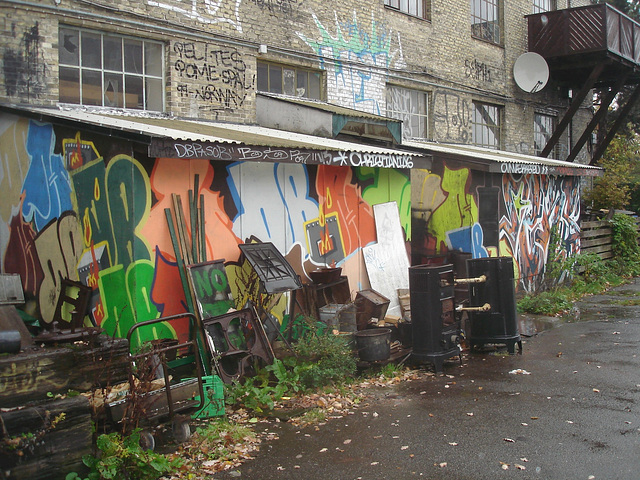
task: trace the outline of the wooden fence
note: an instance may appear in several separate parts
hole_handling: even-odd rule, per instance
[[[605,260],[613,256],[612,247],[612,229],[608,220],[599,220],[595,221],[588,221],[582,222],[580,227],[581,251],[582,254],[595,253]]]
[[[587,221],[581,222],[580,228],[581,250],[581,254],[594,253],[604,260],[608,259],[613,257],[612,246],[612,229],[608,220],[597,220],[595,221]],[[640,218],[634,217],[633,219],[636,224],[636,230],[640,232]]]

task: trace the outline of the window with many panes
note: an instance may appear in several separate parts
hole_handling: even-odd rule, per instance
[[[501,35],[500,0],[471,0],[471,25],[472,35],[477,38],[498,44],[501,43]]]
[[[386,107],[388,116],[403,121],[403,138],[411,138],[428,139],[429,135],[428,123],[428,115],[429,111],[428,102],[429,100],[428,93],[420,91],[394,86],[387,86],[386,93]]]
[[[473,109],[471,122],[472,130],[472,143],[479,146],[496,149],[501,148],[501,107],[489,104],[477,102],[473,102]]]
[[[533,13],[539,13],[551,11],[556,10],[557,8],[556,0],[533,0]]]
[[[555,116],[539,113],[535,113],[534,118],[534,152],[537,156],[542,152],[554,130],[556,122],[556,118]],[[551,153],[551,158],[557,158],[557,153],[555,148]]]
[[[384,0],[385,6],[392,9],[397,10],[403,13],[430,20],[430,12],[431,0]]]
[[[158,111],[164,111],[163,44],[137,38],[91,31],[68,27],[59,27],[59,101],[63,103]]]
[[[321,100],[322,95],[322,79],[321,72],[314,70],[282,65],[259,61],[257,63],[257,87],[258,91],[283,94]]]

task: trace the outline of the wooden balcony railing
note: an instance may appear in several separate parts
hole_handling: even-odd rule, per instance
[[[603,3],[588,6],[540,13],[527,16],[528,22],[528,47],[529,51],[538,53],[547,59],[577,55],[594,54],[600,53],[609,57],[614,56],[620,61],[629,62],[635,65],[640,64],[640,24],[609,5]]]

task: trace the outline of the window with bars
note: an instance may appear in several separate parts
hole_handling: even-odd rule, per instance
[[[289,66],[285,66],[266,62],[257,61],[257,87],[258,91],[284,94],[320,100],[322,99],[322,75],[320,71]]]
[[[431,4],[431,0],[383,0],[386,7],[393,9],[406,14],[411,15],[425,19],[430,21]]]
[[[429,139],[429,104],[428,106],[429,96],[427,92],[394,86],[387,86],[386,93],[386,103],[387,115],[393,118],[403,121],[403,138],[410,138]]]
[[[553,133],[556,123],[556,118],[555,116],[539,113],[535,113],[534,118],[534,151],[535,155],[539,155],[543,150]],[[557,158],[557,147],[551,151],[551,158]]]
[[[501,124],[502,108],[496,105],[477,102],[473,102],[473,110],[471,122],[472,130],[472,144],[488,148],[499,149],[501,146]]]
[[[68,27],[59,27],[59,101],[63,103],[158,111],[164,111],[164,47],[162,43],[135,38]]]
[[[533,0],[533,14],[557,10],[557,4],[556,0]]]
[[[500,0],[471,0],[471,30],[474,37],[493,43],[500,44],[502,40],[501,29]]]

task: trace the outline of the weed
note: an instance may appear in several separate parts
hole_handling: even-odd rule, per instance
[[[388,363],[381,368],[379,374],[385,378],[389,379],[392,378],[396,377],[403,369],[402,367],[398,367],[398,365],[394,363]]]
[[[318,408],[314,408],[309,410],[303,414],[300,418],[300,423],[307,425],[312,425],[320,423],[326,421],[326,413],[322,409]]]
[[[235,450],[235,445],[256,439],[255,433],[247,427],[222,420],[216,420],[202,427],[198,427],[194,433],[191,439],[189,450],[202,454],[208,460],[215,460],[219,459],[232,460],[236,458],[238,454]]]
[[[518,301],[518,311],[528,313],[555,316],[565,314],[571,311],[574,302],[586,295],[591,295],[601,293],[613,287],[621,285],[628,281],[628,275],[634,272],[624,271],[619,260],[604,261],[595,254],[580,254],[558,261],[556,267],[549,271],[556,275],[563,271],[571,274],[563,284],[557,283],[555,287],[542,292],[525,296]]]
[[[117,432],[100,435],[97,440],[97,447],[100,451],[99,456],[87,455],[83,457],[83,462],[90,470],[86,480],[155,480],[164,474],[170,473],[182,465],[182,460],[178,458],[170,460],[167,456],[150,451],[143,450],[140,444],[140,435],[139,430],[134,430],[130,436],[123,436]],[[74,480],[80,478],[77,473],[73,472],[67,475],[66,480]]]
[[[273,364],[257,370],[256,376],[247,378],[241,383],[236,381],[226,388],[226,402],[230,405],[242,404],[245,408],[260,413],[273,409],[276,402],[287,396],[292,396],[312,389],[316,389],[331,385],[338,385],[354,377],[356,372],[356,359],[343,338],[329,333],[320,333],[316,330],[308,333],[294,345],[295,356],[287,357],[281,360],[276,358]]]

